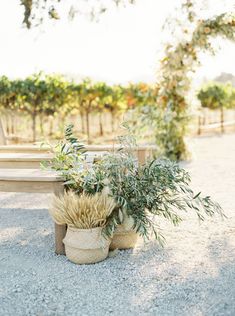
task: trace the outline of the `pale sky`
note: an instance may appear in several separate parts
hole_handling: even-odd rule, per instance
[[[22,15],[22,9],[19,4],[19,0],[0,0],[0,75],[6,75],[12,77],[23,77],[42,70],[48,73],[72,74],[76,76],[89,76],[97,80],[104,80],[108,82],[123,83],[131,81],[141,81],[154,82],[156,78],[156,65],[162,48],[161,44],[164,40],[164,35],[160,29],[168,14],[174,14],[174,7],[179,0],[137,0],[137,4],[124,9],[113,10],[101,17],[99,23],[92,23],[83,17],[79,16],[72,22],[64,21],[50,23],[44,30],[37,30],[29,31],[21,27]],[[222,72],[231,72],[235,74],[235,65],[234,61],[235,51],[235,45],[224,41],[220,41],[221,49],[215,58],[208,55],[203,57],[203,65],[197,74],[198,78],[206,77],[212,78]],[[214,8],[218,7],[222,0],[213,0]],[[227,0],[231,3],[235,4],[235,0]]]

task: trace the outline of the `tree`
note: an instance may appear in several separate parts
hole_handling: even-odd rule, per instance
[[[235,109],[235,88],[233,88],[231,92],[229,100],[229,104],[230,106],[229,107],[233,109]]]
[[[189,120],[189,103],[187,97],[190,90],[191,79],[191,75],[196,69],[199,64],[199,52],[206,51],[215,52],[210,39],[219,37],[235,41],[235,15],[224,13],[208,19],[201,19],[200,15],[197,13],[195,0],[187,0],[182,3],[181,12],[185,14],[185,19],[183,20],[176,18],[167,22],[166,26],[171,29],[174,36],[172,43],[165,44],[165,56],[161,61],[160,65],[159,80],[157,84],[159,90],[157,101],[157,106],[154,111],[149,111],[148,123],[155,131],[155,139],[161,154],[175,160],[184,159],[187,155],[187,149],[184,140]]]
[[[36,140],[36,120],[38,115],[43,112],[45,103],[47,99],[47,86],[45,81],[42,77],[40,73],[26,78],[25,80],[19,80],[18,94],[19,106],[19,110],[27,113],[31,116],[32,120],[32,139],[34,143]]]
[[[202,107],[205,107],[213,110],[218,109],[220,110],[221,131],[222,132],[224,132],[224,124],[223,126],[224,120],[224,109],[229,107],[229,104],[230,94],[228,90],[230,88],[225,85],[217,83],[210,83],[210,84],[202,88],[197,95],[197,96],[201,103]]]
[[[23,25],[30,29],[41,24],[48,19],[56,20],[60,20],[60,14],[65,11],[66,11],[69,19],[72,19],[78,14],[88,15],[92,20],[96,19],[102,14],[106,12],[110,7],[115,6],[125,6],[128,4],[133,4],[136,0],[109,0],[111,1],[99,0],[90,1],[84,0],[74,0],[70,1],[62,0],[20,0],[20,2],[23,7],[24,16],[23,21]]]
[[[98,93],[93,82],[89,79],[84,79],[81,85],[80,93],[81,103],[82,112],[83,110],[85,114],[86,124],[86,131],[88,140],[88,144],[90,141],[90,115],[93,110],[94,112],[95,105],[95,101],[98,97]]]
[[[105,105],[105,109],[106,109],[110,112],[111,116],[111,124],[112,132],[114,132],[115,128],[115,122],[117,118],[120,114],[121,112],[125,111],[127,107],[125,101],[125,90],[123,86],[119,85],[114,85],[113,87],[112,85],[111,91],[108,97],[107,102]]]
[[[112,88],[105,83],[103,82],[97,82],[94,87],[97,92],[96,104],[95,105],[95,110],[98,114],[99,118],[99,132],[100,136],[103,136],[104,132],[103,127],[103,121],[102,116],[103,112],[107,109],[106,105],[110,100],[110,96],[112,93]]]
[[[45,77],[47,88],[46,102],[44,103],[43,110],[44,115],[48,116],[52,116],[56,114],[60,115],[60,128],[63,132],[64,130],[64,124],[65,118],[71,109],[70,106],[72,99],[70,87],[70,84],[66,79],[59,75],[46,75]],[[52,125],[51,127],[51,134],[52,132]]]
[[[125,89],[126,99],[128,109],[132,109],[138,107],[144,106],[148,104],[156,104],[158,90],[156,88],[146,83],[142,82],[138,83],[130,83],[128,87]]]
[[[198,1],[194,0],[183,0],[181,10],[185,18],[178,18],[182,15],[175,14],[176,18],[167,21],[166,26],[172,30],[173,40],[165,45],[165,56],[161,61],[159,79],[157,85],[158,94],[156,111],[149,111],[150,116],[144,121],[148,121],[147,126],[151,125],[160,153],[177,160],[185,158],[187,154],[187,149],[184,140],[189,120],[189,103],[187,97],[190,90],[190,85],[191,81],[190,74],[194,72],[199,63],[199,55],[200,51],[214,51],[211,41],[212,38],[219,36],[233,41],[235,37],[235,20],[234,15],[225,13],[206,19],[202,19],[196,9]],[[56,20],[60,19],[60,5],[68,5],[67,6],[68,15],[72,18],[76,15],[76,11],[84,13],[84,10],[78,10],[74,7],[82,8],[86,4],[86,10],[93,18],[107,10],[109,6],[105,6],[108,2],[96,0],[92,1],[78,0],[80,1],[72,1],[74,5],[66,4],[66,1],[58,0],[51,1],[47,0],[21,0],[24,10],[24,19],[23,24],[29,28],[42,23],[47,17]],[[117,4],[134,3],[134,0],[112,0],[108,3]],[[89,115],[86,113],[87,123],[89,123]],[[94,100],[87,104],[91,105]],[[181,35],[179,39],[179,31]]]
[[[83,97],[84,97],[81,92],[82,92],[82,83],[77,83],[73,81],[69,84],[69,88],[71,92],[71,95],[72,99],[70,103],[71,105],[71,110],[75,110],[79,112],[81,124],[82,132],[83,133],[85,134],[85,124],[84,120],[85,112],[82,106],[83,101]]]
[[[7,126],[7,131],[8,135],[10,133],[15,134],[15,128],[14,117],[15,111],[18,111],[19,107],[19,92],[20,80],[9,80],[6,76],[2,76],[0,79],[0,102],[3,111],[6,116]],[[9,119],[10,116],[10,121]]]
[[[16,89],[16,96],[18,104],[17,109],[22,112],[26,113],[30,115],[32,119],[32,139],[35,143],[36,139],[36,123],[38,116],[41,116],[40,127],[43,133],[43,126],[42,117],[44,116],[53,115],[60,110],[62,105],[65,104],[68,94],[66,90],[67,86],[66,82],[62,77],[58,76],[47,76],[42,73],[38,73],[28,77],[23,80],[19,80],[15,81]]]

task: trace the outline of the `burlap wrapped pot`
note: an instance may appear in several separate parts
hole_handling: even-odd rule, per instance
[[[108,255],[110,240],[103,237],[101,233],[102,231],[102,227],[100,227],[89,229],[79,229],[72,227],[68,227],[65,238],[63,240],[65,247],[65,252],[68,259],[73,262],[77,264],[86,264],[95,263],[104,260]]]
[[[118,226],[113,236],[113,238],[110,245],[110,250],[119,249],[125,249],[134,248],[137,242],[138,238],[138,234],[132,229],[131,228],[127,229],[126,228],[124,224],[122,224]]]

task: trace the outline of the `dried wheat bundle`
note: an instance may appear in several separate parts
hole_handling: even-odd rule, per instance
[[[55,222],[60,225],[65,224],[81,229],[86,229],[104,226],[107,218],[111,213],[115,207],[115,203],[113,199],[109,197],[104,193],[97,193],[93,195],[84,194],[78,195],[71,191],[67,191],[63,196],[55,196],[51,207],[49,210],[50,213]]]

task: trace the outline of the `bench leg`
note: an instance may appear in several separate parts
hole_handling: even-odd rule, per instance
[[[65,248],[63,243],[63,239],[64,239],[66,233],[67,227],[66,225],[59,225],[55,223],[55,250],[56,254],[61,255],[65,255]]]
[[[140,165],[144,164],[146,161],[146,159],[147,153],[145,149],[144,150],[142,149],[137,151],[138,161]]]
[[[63,242],[63,240],[65,236],[67,228],[67,225],[59,225],[55,223],[55,253],[59,255],[65,255],[65,248]],[[58,196],[63,195],[64,191],[64,186],[60,183],[54,183],[54,185],[53,190],[54,194]]]

